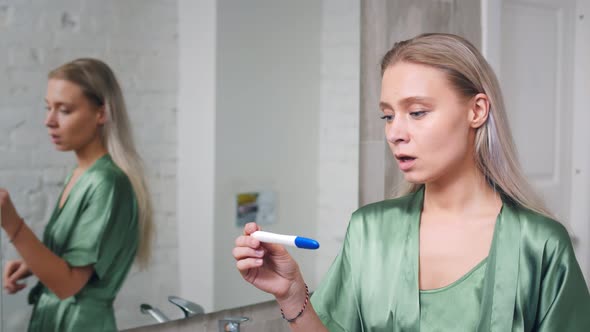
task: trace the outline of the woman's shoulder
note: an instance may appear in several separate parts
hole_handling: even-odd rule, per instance
[[[413,234],[417,236],[417,230],[419,223],[419,218],[422,204],[422,200],[418,193],[403,196],[398,198],[385,200],[369,204],[360,208],[353,213],[348,225],[345,242],[358,250],[368,250],[372,253],[370,255],[401,246],[407,241],[409,235]]]
[[[571,246],[571,237],[565,225],[553,218],[520,206],[516,205],[512,207],[518,215],[518,220],[520,224],[521,234],[528,237],[532,241],[536,243],[542,243],[546,247],[555,247]]]
[[[110,188],[114,187],[121,188],[130,187],[131,185],[129,178],[117,165],[108,154],[106,156],[98,160],[88,171],[88,177],[90,180],[90,184],[94,187]]]
[[[353,217],[357,217],[372,216],[378,214],[393,212],[406,212],[412,208],[415,205],[417,196],[418,193],[413,193],[396,198],[384,200],[368,204],[361,207],[354,212],[353,213]]]
[[[418,220],[421,208],[422,200],[418,193],[413,193],[397,198],[384,200],[366,205],[358,209],[352,214],[349,225],[353,229],[367,231],[372,230],[378,234],[393,229],[400,232],[402,228],[410,226],[412,222]]]

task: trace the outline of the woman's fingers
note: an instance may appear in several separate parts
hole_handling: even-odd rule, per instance
[[[6,283],[18,268],[18,265],[16,261],[10,261],[8,262],[7,262],[4,269],[3,278],[4,282]]]
[[[4,287],[8,292],[9,294],[13,294],[16,290],[17,286],[13,277],[15,271],[18,270],[18,265],[16,261],[10,261],[6,263],[3,275],[3,281]]]
[[[13,273],[8,276],[8,281],[11,283],[15,283],[21,279],[23,278],[23,271],[19,268]]]
[[[6,289],[9,293],[15,286],[15,285],[11,283],[6,280],[4,280],[3,284],[3,288]]]
[[[16,285],[5,284],[4,287],[4,288],[8,294],[12,294],[16,291],[15,290]]]
[[[28,272],[28,268],[24,262],[16,260],[18,261],[10,261],[6,264],[3,277],[4,287],[9,294],[13,294],[27,287],[25,282],[17,282],[27,276]]]
[[[26,287],[26,284],[21,284],[17,283],[12,289],[13,290],[9,291],[9,294],[14,294],[20,291]]]
[[[4,279],[4,288],[11,294],[14,292],[17,287],[17,285],[15,281],[11,280],[12,279],[7,277],[5,278]]]
[[[19,279],[21,279],[28,276],[28,271],[29,273],[28,267],[23,261],[19,266],[17,273],[19,277]]]
[[[235,245],[237,247],[249,247],[255,249],[257,249],[260,245],[260,241],[250,236],[244,235],[243,235],[236,238]]]
[[[4,269],[2,277],[4,285],[5,283],[6,285],[8,278],[9,274],[10,274],[9,270],[9,266],[7,264]]]
[[[26,284],[22,283],[16,283],[8,285],[7,286],[6,284],[4,288],[7,290],[8,294],[14,294],[20,291],[25,288],[26,288]]]
[[[257,268],[263,265],[263,260],[260,258],[244,258],[246,259],[239,260],[235,263],[238,269],[243,275],[247,274],[249,269]]]
[[[260,248],[259,249],[255,249],[248,247],[235,247],[232,251],[232,253],[235,259],[239,260],[252,257],[253,258],[263,258],[265,253],[264,249]]]
[[[261,230],[261,228],[254,222],[250,222],[252,223],[247,223],[244,228],[244,235],[249,235],[256,231]]]
[[[27,274],[28,270],[27,266],[21,261],[9,261],[6,265],[3,278],[4,282],[4,287],[10,295],[18,292],[27,287],[26,282],[19,283],[18,281],[23,278]]]

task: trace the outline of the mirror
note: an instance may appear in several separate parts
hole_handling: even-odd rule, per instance
[[[157,323],[158,319],[181,319],[186,314],[167,299],[172,296],[193,302],[209,312],[270,300],[269,296],[246,284],[240,277],[231,254],[234,238],[240,234],[244,218],[238,218],[238,198],[256,197],[260,214],[265,208],[263,227],[267,230],[313,237],[320,233],[316,220],[329,212],[321,213],[321,195],[346,197],[355,206],[356,175],[341,181],[341,188],[319,188],[321,174],[338,169],[345,174],[358,174],[358,161],[341,164],[319,158],[322,142],[355,144],[355,131],[336,124],[349,121],[336,112],[322,114],[321,82],[328,93],[350,96],[350,91],[331,91],[337,81],[346,80],[358,90],[358,53],[344,54],[351,67],[332,68],[321,60],[324,45],[343,41],[322,40],[322,3],[315,1],[211,1],[212,8],[205,8],[192,1],[120,1],[22,2],[10,0],[0,5],[0,46],[7,51],[0,54],[0,72],[4,78],[0,84],[0,186],[9,190],[18,211],[40,238],[64,184],[65,178],[75,165],[74,154],[55,151],[43,125],[47,71],[78,57],[97,57],[110,65],[122,85],[138,149],[144,160],[155,209],[156,234],[151,265],[142,272],[134,265],[114,304],[118,328],[124,329]],[[312,288],[339,248],[338,234],[318,238],[324,247],[321,253],[293,251]],[[25,299],[35,280],[27,280],[27,288],[15,295],[2,294],[3,327],[9,331],[24,330],[28,324],[31,308]],[[2,233],[2,262],[19,256]],[[338,221],[345,225],[350,211],[338,208]],[[358,99],[350,103],[355,121],[358,116]],[[210,58],[190,58],[191,54],[209,54]]]

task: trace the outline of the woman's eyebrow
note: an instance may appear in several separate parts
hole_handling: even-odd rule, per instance
[[[403,99],[399,102],[399,105],[404,108],[406,108],[414,104],[432,105],[434,104],[434,100],[433,99],[429,97],[419,96],[410,96],[412,97],[407,97]]]
[[[412,105],[415,104],[421,104],[431,106],[435,103],[434,102],[433,98],[421,96],[412,96],[404,98],[398,102],[398,105],[402,108],[407,108]],[[381,101],[379,104],[379,106],[382,111],[386,109],[393,110],[394,108],[391,104]]]
[[[59,106],[72,107],[73,104],[65,102],[60,101],[56,101],[58,102],[53,103],[54,105]],[[45,98],[45,102],[48,106],[50,104],[48,100],[46,99]]]
[[[379,103],[379,107],[382,112],[384,110],[387,109],[393,110],[393,107],[388,103],[382,101]]]

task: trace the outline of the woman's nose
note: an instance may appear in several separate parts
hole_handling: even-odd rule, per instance
[[[52,128],[57,126],[57,121],[55,116],[55,112],[52,110],[48,110],[46,115],[45,124],[46,127]]]
[[[400,118],[396,118],[396,119],[386,126],[386,137],[388,142],[394,144],[398,144],[404,142],[409,142],[409,137],[407,125],[404,120]]]

